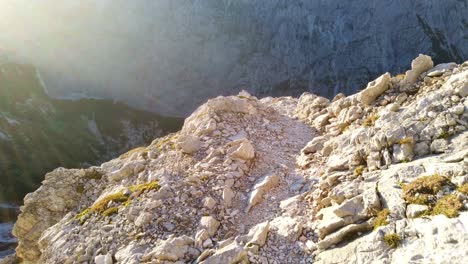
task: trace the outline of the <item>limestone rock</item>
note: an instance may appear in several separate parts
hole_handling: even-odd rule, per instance
[[[426,205],[413,204],[409,204],[407,207],[406,212],[408,218],[413,218],[417,217],[423,213],[428,210],[428,206]]]
[[[445,73],[446,72],[451,70],[457,67],[457,64],[455,63],[444,63],[436,65],[434,68],[433,68],[427,72],[427,76],[432,77],[438,77]]]
[[[94,260],[96,264],[113,264],[113,260],[111,255],[109,254],[105,255],[100,255],[96,256]]]
[[[263,180],[258,183],[254,186],[254,190],[252,192],[249,199],[249,204],[247,210],[248,211],[250,211],[252,207],[258,204],[262,201],[264,196],[267,192],[273,188],[274,188],[279,185],[280,180],[279,176],[275,174],[271,174],[263,178]]]
[[[215,219],[214,217],[210,216],[203,216],[200,221],[200,226],[202,229],[206,229],[210,235],[211,236],[215,235],[220,225],[220,222]]]
[[[332,234],[328,235],[325,239],[321,240],[317,243],[317,247],[322,250],[326,249],[333,245],[337,244],[343,240],[347,235],[352,234],[359,232],[364,232],[368,231],[372,228],[370,222],[363,222],[365,223],[357,224],[352,224],[345,227]]]
[[[419,260],[423,260],[428,263],[443,262],[450,259],[450,263],[463,263],[466,261],[468,240],[464,226],[468,225],[468,213],[462,212],[459,218],[450,219],[442,215],[435,216],[431,219],[417,218],[409,221],[409,225],[404,229],[412,236],[405,240],[405,246],[397,248],[393,253],[393,263],[404,263]]]
[[[407,71],[405,75],[405,80],[408,84],[412,84],[416,82],[418,77],[424,72],[425,72],[433,68],[433,62],[431,57],[426,55],[421,54],[411,62],[411,70]]]
[[[393,147],[393,162],[396,163],[404,161],[408,161],[413,160],[414,157],[413,144],[407,143],[405,144],[395,144]]]
[[[333,213],[339,217],[343,218],[347,216],[356,216],[362,214],[364,214],[364,206],[363,197],[364,196],[360,195],[344,202],[337,207],[333,212]]]
[[[373,101],[374,103],[375,99],[388,89],[390,81],[390,74],[386,73],[375,80],[371,82],[367,85],[366,89],[360,92],[358,97],[359,101],[365,105],[370,105]]]
[[[287,216],[283,216],[285,217],[278,217],[274,219],[270,222],[270,225],[276,228],[277,228],[277,234],[281,237],[287,240],[292,241],[296,241],[299,237],[302,231],[302,223],[295,218]]]
[[[216,251],[213,255],[209,257],[205,260],[199,263],[202,264],[212,264],[227,263],[225,264],[246,263],[248,260],[247,251],[240,245],[235,242],[233,242]]]
[[[211,197],[206,197],[204,200],[204,207],[208,208],[209,209],[213,209],[216,205],[216,200]]]
[[[328,138],[323,136],[318,136],[320,137],[316,137],[305,146],[301,151],[305,154],[314,153],[319,151],[323,148],[323,144],[328,140]]]
[[[448,141],[445,139],[435,139],[431,144],[430,148],[432,152],[437,153],[441,153],[445,152],[448,148]]]
[[[228,152],[231,157],[235,159],[249,160],[254,158],[255,156],[255,151],[253,146],[246,138],[231,142],[229,145],[230,147],[227,152]]]
[[[229,207],[232,205],[232,200],[235,194],[229,187],[225,187],[223,190],[223,192],[222,197],[224,202],[224,206]]]
[[[246,248],[248,248],[252,246],[252,245],[256,245],[262,248],[265,244],[269,230],[269,226],[270,226],[268,221],[258,224],[250,229],[248,234],[240,239],[244,240],[245,245],[246,243]]]
[[[184,236],[179,237],[171,238],[161,243],[157,246],[149,253],[142,257],[144,261],[155,259],[162,261],[166,260],[169,261],[176,261],[184,257],[188,250],[189,250],[189,246],[193,245],[194,241],[190,237]]]
[[[114,171],[109,174],[109,179],[113,181],[119,181],[132,175],[136,174],[141,171],[144,167],[144,162],[140,160],[136,160],[134,161],[130,161],[126,163],[119,169]]]
[[[196,152],[200,149],[202,143],[201,142],[198,138],[198,137],[191,135],[181,135],[177,140],[177,144],[183,153],[190,154],[192,154]]]
[[[12,232],[19,240],[18,246],[16,250],[17,255],[24,260],[33,263],[37,262],[41,254],[37,244],[40,237],[45,230],[58,222],[67,213],[78,205],[81,194],[76,192],[77,187],[80,186],[80,180],[87,180],[89,175],[93,175],[98,172],[94,168],[83,170],[70,170],[59,168],[46,175],[42,187],[35,192],[27,195],[24,199],[24,206],[20,207],[21,212]]]

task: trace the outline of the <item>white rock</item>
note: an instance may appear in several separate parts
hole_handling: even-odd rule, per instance
[[[170,261],[176,261],[184,257],[188,250],[190,245],[194,243],[193,239],[185,235],[180,237],[170,238],[167,240],[162,242],[157,246],[149,253],[143,256],[142,260],[147,261],[153,259],[157,259],[161,261],[163,260]]]
[[[406,212],[408,218],[413,218],[417,217],[423,213],[427,210],[428,210],[428,206],[426,205],[413,204],[409,204],[407,207]]]
[[[442,153],[448,150],[448,140],[444,139],[435,139],[431,144],[430,148],[433,153]]]
[[[200,226],[202,229],[206,229],[210,235],[210,236],[214,236],[216,233],[220,225],[220,222],[215,219],[214,217],[210,216],[203,216],[200,221]]]
[[[202,229],[198,231],[195,236],[195,244],[200,247],[202,247],[204,242],[205,241],[210,238],[210,235],[206,229]]]
[[[279,175],[273,174],[267,176],[263,178],[263,180],[256,184],[250,196],[249,203],[247,210],[247,212],[251,210],[252,207],[256,205],[262,201],[264,196],[267,192],[273,188],[274,188],[279,185],[280,179]]]
[[[251,245],[256,245],[262,248],[265,244],[269,230],[269,222],[267,221],[256,225],[250,229],[248,234],[244,237],[242,239],[248,242],[244,243],[246,244],[246,248],[253,246]]]
[[[205,260],[199,263],[202,264],[209,264],[232,263],[248,263],[248,258],[247,251],[240,245],[235,242],[229,244],[216,251],[213,255],[209,257]]]
[[[453,63],[444,63],[436,65],[436,66],[427,72],[427,76],[432,77],[436,77],[440,76],[447,71],[451,70],[457,67],[457,64],[452,62]]]
[[[145,213],[140,214],[135,221],[135,225],[138,227],[142,227],[149,223],[152,219],[152,214],[148,213],[145,212]]]
[[[232,200],[235,194],[229,187],[224,187],[222,196],[224,204],[224,206],[229,207],[232,205]]]
[[[359,195],[349,200],[345,201],[340,205],[332,212],[339,217],[354,216],[361,214],[363,214],[364,208],[363,196]]]
[[[302,223],[296,218],[291,217],[287,216],[282,216],[274,219],[270,222],[270,226],[277,228],[277,232],[278,236],[279,236],[290,241],[295,241],[298,239],[302,232]]]
[[[431,219],[417,218],[408,221],[408,225],[405,230],[406,233],[413,233],[414,235],[404,241],[401,246],[396,249],[392,255],[392,263],[409,263],[417,261],[427,263],[465,263],[468,256],[468,238],[466,230],[468,223],[468,212],[462,212],[459,217],[450,219],[442,215],[435,216]]]
[[[349,124],[362,116],[362,110],[360,107],[356,106],[351,106],[351,107],[341,110],[341,111],[338,116],[338,120],[337,120],[339,125],[344,125]]]
[[[408,84],[412,84],[416,82],[418,77],[423,73],[427,71],[432,68],[433,68],[433,62],[431,57],[426,55],[421,54],[411,62],[411,70],[407,71],[405,75],[405,80]]]
[[[370,221],[358,224],[352,224],[345,227],[332,234],[329,235],[325,238],[317,243],[317,247],[322,250],[326,249],[333,245],[340,243],[348,234],[353,234],[353,233],[369,231],[371,228],[371,226]]]
[[[249,160],[254,158],[255,156],[255,151],[253,146],[250,142],[250,141],[244,138],[244,139],[237,140],[232,142],[228,144],[229,148],[227,152],[233,159]]]
[[[328,139],[328,137],[323,136],[320,136],[316,137],[309,142],[307,144],[302,150],[302,152],[306,154],[313,153],[320,151],[323,147],[323,145]]]
[[[95,264],[113,264],[113,260],[111,255],[109,254],[105,255],[100,255],[96,256],[94,260],[95,262]]]
[[[397,144],[393,145],[393,162],[397,163],[400,162],[404,161],[408,161],[412,160],[414,156],[413,147],[413,143],[407,143],[403,144]]]
[[[214,208],[216,205],[216,200],[211,197],[206,197],[204,200],[204,207],[210,209],[210,210]]]
[[[201,148],[202,144],[198,137],[191,135],[181,135],[177,140],[177,144],[183,153],[190,154],[197,152],[200,148]]]
[[[390,81],[390,75],[389,73],[385,73],[385,74],[381,76],[375,80],[369,83],[366,88],[358,94],[358,100],[365,105],[370,105],[378,97],[388,89]]]

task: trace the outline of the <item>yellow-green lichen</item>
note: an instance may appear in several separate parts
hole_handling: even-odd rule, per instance
[[[401,239],[399,235],[395,233],[391,234],[388,234],[384,236],[384,241],[389,247],[393,248],[397,248],[401,243]]]

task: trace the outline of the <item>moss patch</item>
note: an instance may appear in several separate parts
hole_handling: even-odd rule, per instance
[[[463,205],[454,194],[449,194],[440,199],[433,208],[432,215],[437,215],[442,214],[450,218],[456,217],[459,215],[459,211],[463,208]]]
[[[384,241],[389,247],[393,248],[397,248],[401,243],[401,239],[399,235],[395,233],[391,234],[388,234],[384,236]]]
[[[119,209],[118,207],[111,207],[109,208],[104,211],[103,211],[102,215],[106,216],[110,216],[114,214],[117,214]]]
[[[147,183],[136,185],[130,186],[129,189],[133,192],[140,192],[140,193],[151,190],[159,190],[160,188],[160,186],[158,182],[156,181],[154,182]]]
[[[105,216],[109,216],[118,213],[119,207],[121,205],[125,207],[129,206],[134,198],[136,198],[146,191],[155,190],[159,190],[161,185],[156,181],[147,183],[135,185],[128,187],[133,194],[134,195],[126,195],[123,191],[112,194],[105,197],[100,200],[93,205],[77,215],[74,219],[80,220],[81,224],[86,220],[86,216],[90,214],[95,213]],[[114,203],[114,205],[109,208],[109,203]]]
[[[387,217],[391,214],[390,213],[389,209],[385,208],[387,209],[384,209],[379,212],[378,213],[376,218],[374,222],[373,228],[375,231],[378,227],[388,225]]]
[[[112,202],[117,203],[121,203],[126,202],[129,198],[130,197],[126,195],[121,192],[117,192],[119,193],[112,194],[105,197],[100,200],[90,207],[90,211],[95,212],[101,213],[106,210],[109,203]]]

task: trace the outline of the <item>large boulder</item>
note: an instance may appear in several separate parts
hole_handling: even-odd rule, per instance
[[[358,100],[365,105],[369,105],[373,103],[377,97],[378,97],[388,89],[390,82],[390,77],[391,77],[389,73],[385,73],[385,74],[381,76],[375,80],[369,83],[366,88],[358,94]]]
[[[405,79],[404,79],[407,84],[411,84],[415,83],[420,75],[434,67],[433,62],[431,57],[426,55],[421,54],[411,62],[411,70],[407,71],[405,75]]]

